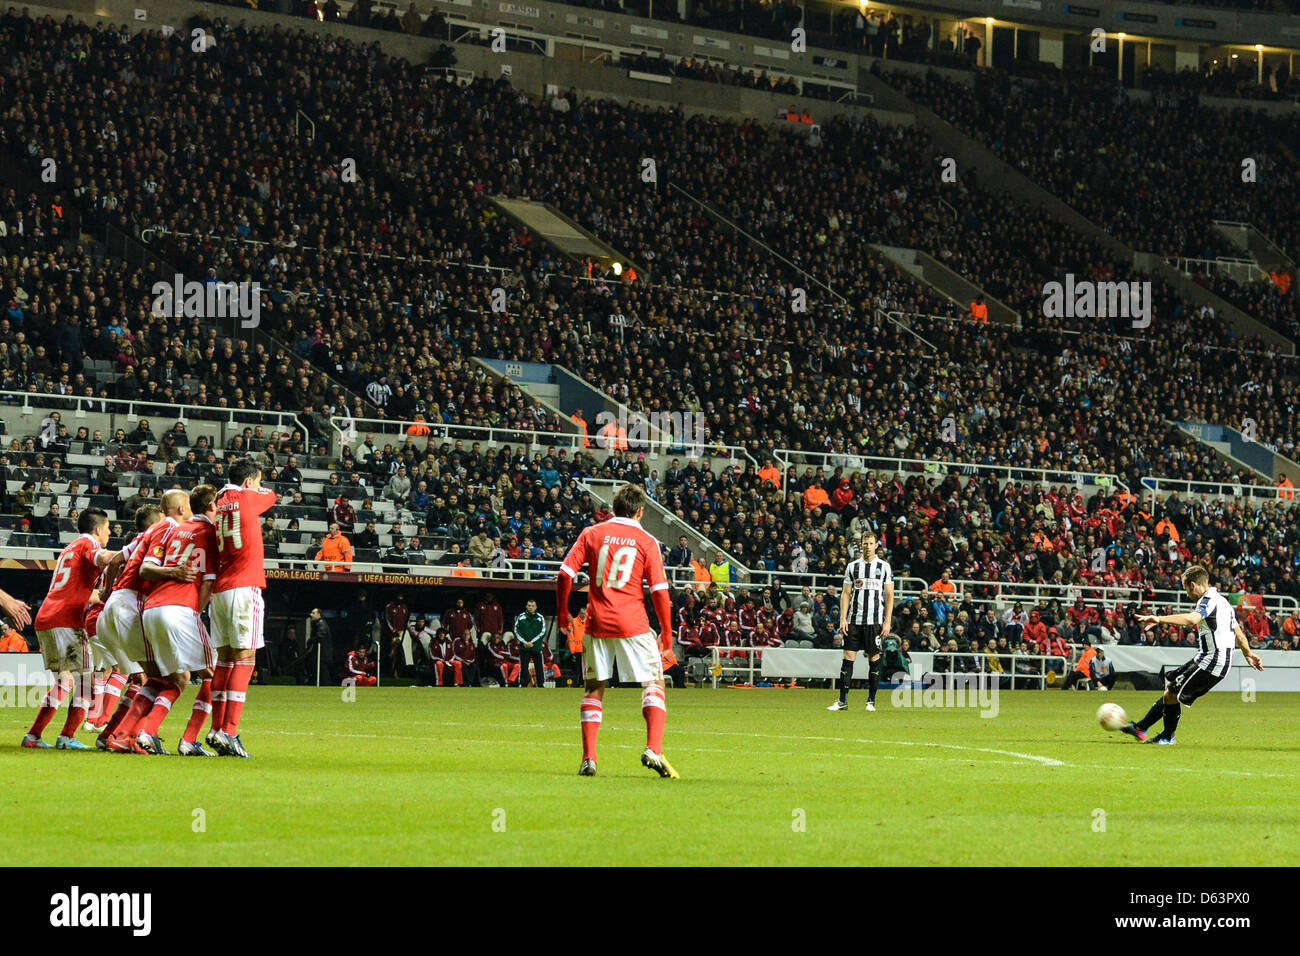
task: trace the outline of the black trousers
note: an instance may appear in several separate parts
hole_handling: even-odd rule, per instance
[[[1090,686],[1092,682],[1089,676],[1078,670],[1072,670],[1065,681],[1062,689],[1069,690],[1076,684],[1081,682]]]
[[[527,686],[529,666],[530,661],[534,663],[538,688],[543,686],[545,678],[544,659],[540,644],[532,648],[520,647],[520,668],[518,686],[523,687]]]

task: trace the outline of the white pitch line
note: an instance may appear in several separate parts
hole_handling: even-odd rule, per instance
[[[1026,762],[1044,766],[1087,770],[1149,772],[1156,770],[1167,772],[1225,775],[1267,778],[1294,779],[1298,775],[1239,770],[1161,766],[1154,763],[1146,766],[1072,763],[1043,756],[993,748],[984,748],[925,741],[907,741],[801,735],[784,735],[747,732],[694,730],[677,727],[672,730],[673,736],[736,736],[754,738],[870,744],[893,746],[926,747],[993,754],[1014,757],[1014,761],[981,761],[989,764],[1018,765]],[[263,731],[282,735],[325,736],[364,739],[442,740],[446,738],[371,734],[357,734],[278,731]],[[434,726],[543,730],[558,730],[553,724],[490,724],[450,721],[436,721]],[[902,758],[894,755],[797,752],[779,752],[772,755],[899,760],[906,759],[923,760],[940,758]],[[695,752],[741,753],[745,751],[695,749]],[[619,728],[609,724],[606,729],[617,732]],[[950,758],[950,762],[964,762],[964,758]],[[472,742],[458,737],[459,743]]]
[[[448,742],[461,745],[474,744],[499,746],[503,741],[480,738],[470,738],[431,736],[357,734],[308,731],[291,731],[269,730],[261,733],[277,735],[337,738],[392,739],[426,742]],[[970,758],[954,757],[930,757],[926,756],[906,757],[895,755],[861,754],[848,754],[836,752],[792,751],[781,752],[765,751],[764,756],[815,757],[833,759],[843,758],[852,759],[932,762],[936,761],[968,763]],[[751,752],[727,748],[683,748],[673,748],[674,753],[745,754]],[[529,746],[547,746],[577,749],[577,741],[556,741],[528,740]],[[601,750],[628,750],[639,751],[644,748],[640,745],[602,743]],[[1021,760],[984,760],[980,764],[1021,765]]]
[[[1020,760],[1039,763],[1045,766],[1067,766],[1065,762],[1057,759],[1043,756],[993,748],[988,748],[923,741],[907,741],[815,736],[783,735],[746,732],[683,730],[675,728],[673,733],[697,734],[727,736],[737,736],[768,739],[820,740],[830,742],[876,744],[891,746],[917,746],[988,753],[1014,757]]]
[[[674,736],[683,735],[733,736],[765,739],[810,741],[815,740],[828,742],[876,744],[891,746],[921,746],[964,751],[988,753],[1011,757],[1048,766],[1067,766],[1066,762],[1049,757],[1006,750],[934,742],[883,740],[805,735],[788,735],[745,732],[713,731],[674,727],[672,731]],[[536,729],[548,729],[548,725],[534,724],[492,724],[497,727]],[[436,722],[443,726],[483,726],[459,722]]]

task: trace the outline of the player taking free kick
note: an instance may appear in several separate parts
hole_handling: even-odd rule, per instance
[[[1141,615],[1137,619],[1146,631],[1160,625],[1197,628],[1197,654],[1166,676],[1166,691],[1143,718],[1120,729],[1140,741],[1160,745],[1174,745],[1182,705],[1191,705],[1220,682],[1232,668],[1234,647],[1240,649],[1246,662],[1256,670],[1263,671],[1262,660],[1251,649],[1246,635],[1237,621],[1233,607],[1209,580],[1208,572],[1203,566],[1191,565],[1183,572],[1182,581],[1185,592],[1197,604],[1191,612],[1163,616]],[[1161,717],[1164,725],[1160,736],[1148,738],[1146,732]]]
[[[258,650],[264,646],[264,590],[266,586],[261,516],[278,503],[275,491],[261,487],[262,470],[250,457],[236,461],[229,470],[230,482],[221,489],[216,501],[216,522],[220,561],[210,609],[213,635],[219,658],[211,687],[212,728],[206,740],[221,756],[250,757],[239,736],[239,725]]]
[[[563,562],[557,578],[557,626],[563,631],[569,624],[568,601],[573,580],[586,564],[590,575],[584,667],[585,694],[579,710],[583,755],[579,775],[596,775],[596,748],[605,684],[612,679],[616,660],[621,678],[634,680],[643,686],[642,711],[647,730],[647,745],[641,756],[642,764],[668,779],[680,777],[661,752],[666,718],[665,688],[660,649],[671,647],[671,610],[669,590],[658,541],[641,526],[646,495],[640,486],[629,484],[619,489],[613,500],[614,517],[584,529]],[[642,582],[648,583],[659,625],[658,639],[650,629],[644,605]]]

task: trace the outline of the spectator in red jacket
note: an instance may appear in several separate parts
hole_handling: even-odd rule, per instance
[[[1024,628],[1022,639],[1039,647],[1046,646],[1048,631],[1046,624],[1041,619],[1039,610],[1030,611],[1029,622]]]
[[[1054,669],[1059,672],[1063,670],[1069,655],[1069,647],[1055,627],[1048,629],[1046,647],[1042,652],[1054,658],[1060,658],[1060,661],[1048,660],[1048,669]]]
[[[432,643],[431,654],[436,672],[438,686],[446,686],[445,670],[450,667],[454,676],[455,686],[463,686],[463,670],[461,661],[456,658],[454,646],[447,628],[439,628]]]
[[[1090,624],[1096,620],[1096,610],[1086,605],[1083,598],[1079,597],[1066,613],[1077,630],[1081,632]]]
[[[831,498],[831,507],[840,515],[842,523],[851,521],[856,514],[856,509],[854,505],[855,495],[848,477],[842,477],[833,492]]]
[[[356,513],[346,494],[342,494],[335,500],[331,510],[331,519],[339,524],[344,534],[350,534],[354,528],[356,517]]]
[[[1254,607],[1244,615],[1244,628],[1250,635],[1262,639],[1266,639],[1271,636],[1270,622],[1267,615],[1262,608]]]

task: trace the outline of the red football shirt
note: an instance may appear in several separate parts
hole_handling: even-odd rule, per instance
[[[36,616],[35,627],[37,631],[59,628],[82,629],[87,601],[100,573],[100,566],[96,558],[102,548],[90,534],[81,534],[63,549],[56,563],[48,593]]]
[[[159,546],[155,546],[145,558],[145,562],[168,568],[189,565],[200,575],[193,581],[188,583],[169,580],[157,581],[145,601],[145,609],[163,606],[186,606],[197,612],[199,591],[202,582],[215,580],[218,561],[218,547],[216,525],[204,515],[197,515],[178,525],[167,539],[162,558],[158,556]]]
[[[140,593],[145,593],[153,587],[154,582],[147,582],[139,576],[139,569],[145,558],[155,551],[159,560],[164,556],[166,537],[179,525],[173,517],[167,516],[136,536],[122,551],[127,557],[124,567],[114,584],[113,591],[122,590],[130,590]]]
[[[634,519],[615,517],[584,529],[562,563],[561,572],[574,576],[587,564],[590,568],[587,632],[595,638],[624,638],[651,632],[645,608],[642,583],[647,581],[652,592],[668,588],[658,541]]]
[[[84,612],[83,629],[88,636],[92,638],[96,636],[97,630],[97,623],[104,604],[103,599],[100,602],[92,606],[88,604]],[[92,592],[103,587],[107,570],[106,566],[98,576]]]
[[[217,514],[215,519],[218,536],[220,561],[213,593],[240,587],[265,588],[264,550],[260,517],[277,504],[277,494],[269,488],[245,489],[228,483],[221,490],[216,500]]]

